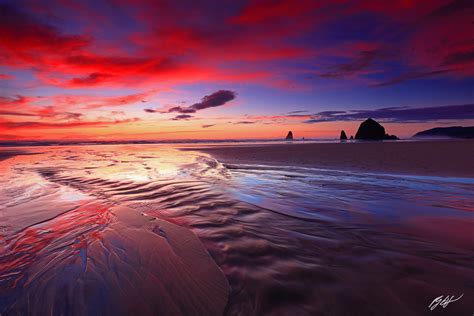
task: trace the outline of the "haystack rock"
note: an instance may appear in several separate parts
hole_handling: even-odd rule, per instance
[[[286,137],[286,140],[293,140],[293,135],[292,131],[289,131]]]
[[[365,121],[361,123],[354,139],[365,140],[374,140],[395,139],[399,139],[393,135],[389,135],[385,132],[385,128],[373,119],[370,118]]]
[[[344,130],[342,130],[340,136],[340,140],[346,140],[348,139],[346,134]]]

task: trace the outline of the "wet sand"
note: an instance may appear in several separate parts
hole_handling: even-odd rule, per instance
[[[12,315],[50,315],[54,314],[101,315],[221,315],[227,303],[229,288],[226,278],[196,236],[189,230],[166,221],[144,215],[126,207],[111,207],[98,203],[89,203],[47,221],[26,227],[8,240],[6,249],[0,252],[0,274],[3,293],[12,293],[1,301],[0,307],[9,306],[5,311]]]
[[[3,150],[1,151],[0,152],[0,161],[16,156],[21,155],[33,155],[38,153],[32,153],[23,151],[11,150]]]
[[[472,199],[474,179],[412,177],[264,165],[222,164],[206,154],[163,146],[81,146],[41,148],[41,154],[16,156],[0,162],[0,314],[157,315],[418,315],[430,313],[427,307],[439,295],[465,296],[448,306],[450,315],[471,314],[474,282],[472,231],[474,206]]]
[[[222,146],[193,148],[211,155],[222,163],[255,164],[282,166],[298,166],[318,168],[366,172],[405,174],[439,176],[466,177],[474,177],[474,140],[441,140],[440,141],[386,142],[357,142],[335,143],[295,143],[264,145]]]

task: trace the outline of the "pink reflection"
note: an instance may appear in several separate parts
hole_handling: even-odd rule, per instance
[[[3,290],[12,289],[18,287],[20,281],[24,286],[28,283],[34,275],[26,274],[29,269],[36,264],[37,260],[47,258],[54,260],[59,256],[64,260],[69,257],[77,256],[79,252],[87,249],[87,245],[92,241],[100,238],[100,231],[104,229],[111,220],[111,216],[108,206],[98,203],[84,205],[72,211],[57,217],[49,221],[29,227],[9,238],[3,237],[4,245],[4,251],[0,261],[0,279]],[[48,266],[40,267],[38,273],[41,271],[47,271]]]
[[[402,232],[417,236],[448,247],[454,247],[460,249],[467,249],[474,250],[474,218],[472,217],[461,218],[444,216],[445,217],[421,216],[417,216],[407,220]]]

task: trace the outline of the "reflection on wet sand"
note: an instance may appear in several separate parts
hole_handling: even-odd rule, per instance
[[[141,315],[161,314],[172,315],[183,314],[220,315],[227,301],[228,289],[227,281],[196,237],[189,231],[168,222],[144,216],[131,209],[90,203],[48,221],[25,229],[5,241],[6,247],[1,261],[0,272],[4,297],[2,301],[7,307],[6,312],[15,314],[102,315],[136,314]]]
[[[247,165],[222,165],[207,155],[160,146],[95,146],[84,147],[42,148],[42,155],[13,157],[0,163],[2,231],[0,237],[0,313],[155,314],[274,314],[309,314],[336,315],[357,314],[412,315],[424,313],[432,299],[443,294],[471,297],[474,293],[472,195],[474,180],[362,174],[302,168],[274,167]],[[471,312],[470,300],[466,298],[448,306],[452,313]]]

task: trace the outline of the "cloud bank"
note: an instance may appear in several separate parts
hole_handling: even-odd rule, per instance
[[[454,105],[434,107],[413,108],[405,107],[395,107],[372,110],[337,111],[326,111],[317,113],[312,116],[311,119],[304,121],[304,123],[315,123],[341,121],[359,121],[363,119],[370,118],[377,119],[382,121],[391,122],[405,123],[424,122],[442,120],[457,120],[474,119],[474,104],[466,104],[462,105]]]

